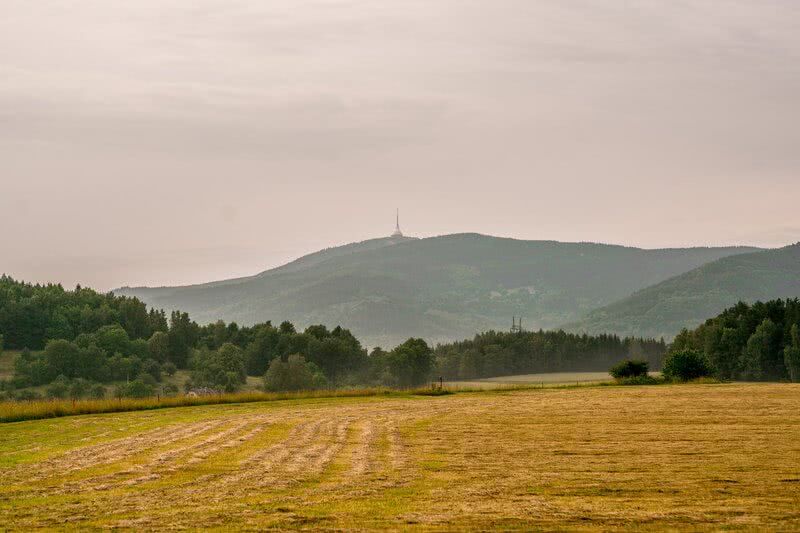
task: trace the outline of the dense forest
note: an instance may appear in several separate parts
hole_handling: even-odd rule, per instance
[[[146,306],[136,298],[118,297],[78,286],[74,291],[67,291],[60,284],[36,285],[18,282],[4,275],[0,277],[0,332],[3,336],[5,349],[22,349],[41,350],[49,339],[63,339],[72,340],[83,333],[93,333],[105,325],[120,325],[132,339],[148,339],[155,331],[168,331],[167,319],[163,311],[147,310]]]
[[[571,371],[605,371],[613,365],[626,358],[647,360],[653,370],[660,368],[667,347],[663,340],[628,338],[622,339],[613,335],[588,336],[567,333],[560,331],[518,332],[510,333],[490,331],[476,335],[472,340],[437,345],[435,352],[439,372],[448,379],[468,379],[507,375],[548,372]]]
[[[199,326],[186,312],[174,311],[168,316],[161,310],[149,309],[139,299],[100,293],[87,288],[65,289],[59,285],[34,285],[0,277],[0,334],[6,349],[17,351],[13,378],[0,382],[4,394],[22,398],[31,395],[30,387],[44,387],[47,396],[63,397],[102,396],[108,393],[101,384],[116,383],[115,395],[124,396],[178,393],[174,384],[166,384],[163,379],[183,369],[189,376],[184,388],[235,391],[244,385],[249,375],[263,379],[263,388],[274,390],[371,385],[412,388],[440,375],[449,380],[535,372],[589,370],[605,370],[612,364],[626,357],[645,358],[658,368],[666,347],[662,341],[567,334],[562,331],[509,333],[487,332],[467,341],[441,345],[434,350],[424,340],[412,338],[388,351],[376,347],[370,353],[348,329],[313,325],[300,332],[287,320],[278,325],[267,322],[246,327],[220,321]]]
[[[179,369],[189,370],[191,378],[185,387],[234,391],[244,384],[247,376],[265,377],[264,387],[273,389],[308,388],[325,385],[380,384],[390,386],[415,386],[426,380],[434,365],[432,350],[420,339],[411,339],[388,352],[378,349],[370,356],[357,339],[346,329],[314,325],[299,333],[289,321],[276,326],[268,322],[247,327],[221,322],[200,326],[185,313],[174,311],[168,318],[163,311],[150,309],[137,299],[98,293],[90,289],[78,287],[71,292],[58,285],[31,285],[3,276],[0,280],[0,335],[6,349],[21,350],[14,364],[14,378],[0,385],[6,391],[48,385],[47,395],[64,396],[74,387],[76,394],[90,394],[96,383],[123,382],[117,393],[121,395],[147,395],[162,390],[159,385],[164,375],[172,375]],[[307,380],[296,380],[297,375],[308,376]]]
[[[670,351],[695,350],[704,355],[717,377],[727,380],[772,381],[800,381],[800,299],[761,301],[751,305],[740,303],[726,310],[694,330],[684,330],[676,337]]]

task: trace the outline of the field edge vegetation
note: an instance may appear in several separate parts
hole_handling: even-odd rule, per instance
[[[660,377],[647,380],[583,381],[551,383],[500,383],[490,387],[476,386],[475,382],[467,382],[463,385],[452,382],[443,387],[435,383],[428,387],[403,389],[373,388],[327,390],[313,390],[278,392],[262,392],[258,391],[214,394],[205,396],[185,396],[101,399],[97,400],[87,399],[74,400],[58,399],[18,402],[0,402],[0,424],[73,416],[203,406],[210,405],[237,404],[315,399],[384,397],[388,398],[432,397],[456,394],[501,393],[550,389],[563,389],[607,387],[694,384],[709,385],[729,383],[708,377],[685,381],[672,381]]]

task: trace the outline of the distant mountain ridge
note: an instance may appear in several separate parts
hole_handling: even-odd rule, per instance
[[[671,338],[683,328],[694,328],[740,301],[751,302],[800,297],[800,242],[783,248],[731,256],[719,259],[650,287],[641,290],[626,298],[592,312],[584,319],[566,327],[566,329],[591,333],[609,332]]]
[[[253,276],[248,276],[185,286],[178,286],[173,288],[181,288],[202,286],[206,287],[235,284],[277,273],[298,271],[318,264],[332,258],[393,245],[401,242],[417,240],[415,237],[394,236],[386,238],[377,238],[344,245],[331,247],[310,253],[283,265],[264,271]],[[158,287],[131,287],[127,286],[115,290],[114,292],[130,290],[161,290],[171,288],[166,286]]]
[[[563,243],[552,241],[527,241],[474,234],[457,234],[421,239],[397,237],[370,240],[320,251],[254,276],[183,287],[123,288],[113,292],[137,297],[153,306],[188,311],[199,323],[221,319],[246,324],[269,320],[289,320],[301,327],[316,323],[345,326],[370,345],[392,346],[413,335],[433,342],[460,339],[488,329],[507,329],[512,315],[522,316],[526,328],[551,328],[576,320],[592,310],[628,296],[635,291],[723,257],[756,250],[744,247],[649,250],[593,243]]]

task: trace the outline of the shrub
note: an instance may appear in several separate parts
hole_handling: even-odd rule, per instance
[[[41,395],[35,391],[27,390],[23,390],[17,392],[14,396],[15,401],[35,401],[41,399]]]
[[[176,368],[175,364],[170,361],[167,362],[161,365],[162,370],[166,375],[171,377],[174,376],[177,371],[177,366]]]
[[[69,380],[63,375],[59,375],[46,389],[46,393],[48,397],[53,398],[63,399],[68,395],[69,389]]]
[[[158,381],[155,377],[148,373],[142,372],[137,378],[137,380],[142,382],[153,388],[157,385]]]
[[[89,397],[93,399],[101,399],[105,398],[107,392],[106,387],[100,384],[94,384],[89,391]]]
[[[289,391],[310,390],[322,388],[327,385],[327,380],[321,370],[312,363],[307,363],[301,355],[289,355],[288,361],[284,362],[280,357],[272,360],[264,378],[264,386],[267,391]]]
[[[142,372],[148,374],[154,378],[158,382],[162,381],[161,374],[162,368],[160,364],[156,361],[152,359],[148,359],[143,362],[142,367]]]
[[[229,371],[225,373],[225,382],[223,388],[224,392],[228,393],[232,393],[237,391],[241,385],[241,379],[238,373]]]
[[[647,361],[641,360],[624,360],[610,369],[609,372],[614,378],[618,379],[636,377],[647,376],[649,365]]]
[[[79,399],[83,397],[88,393],[90,385],[88,381],[82,378],[79,378],[72,380],[69,386],[69,397],[72,399]]]
[[[712,375],[712,370],[705,356],[696,350],[688,349],[675,352],[669,354],[664,362],[663,371],[663,375],[667,378],[680,381],[686,381]]]
[[[169,383],[162,385],[162,393],[166,396],[175,396],[178,394],[179,390],[178,386],[174,384],[170,383]]]
[[[115,396],[119,397],[138,398],[143,398],[154,395],[154,390],[153,386],[138,379],[131,382],[117,387]]]

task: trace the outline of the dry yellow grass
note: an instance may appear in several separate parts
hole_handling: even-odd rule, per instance
[[[230,404],[277,401],[292,399],[345,397],[361,397],[379,395],[387,395],[397,393],[388,389],[376,388],[344,389],[287,392],[276,392],[250,391],[199,396],[178,395],[161,397],[86,399],[73,400],[65,399],[46,399],[31,401],[10,401],[0,402],[0,423],[89,414],[135,411],[220,404]],[[415,391],[400,391],[400,393]]]
[[[203,528],[236,529],[607,529],[799,529],[800,521],[800,386],[787,384],[730,384],[645,387],[608,387],[491,392],[434,397],[343,398],[196,407],[30,421],[0,426],[0,529],[125,527],[138,529]]]

